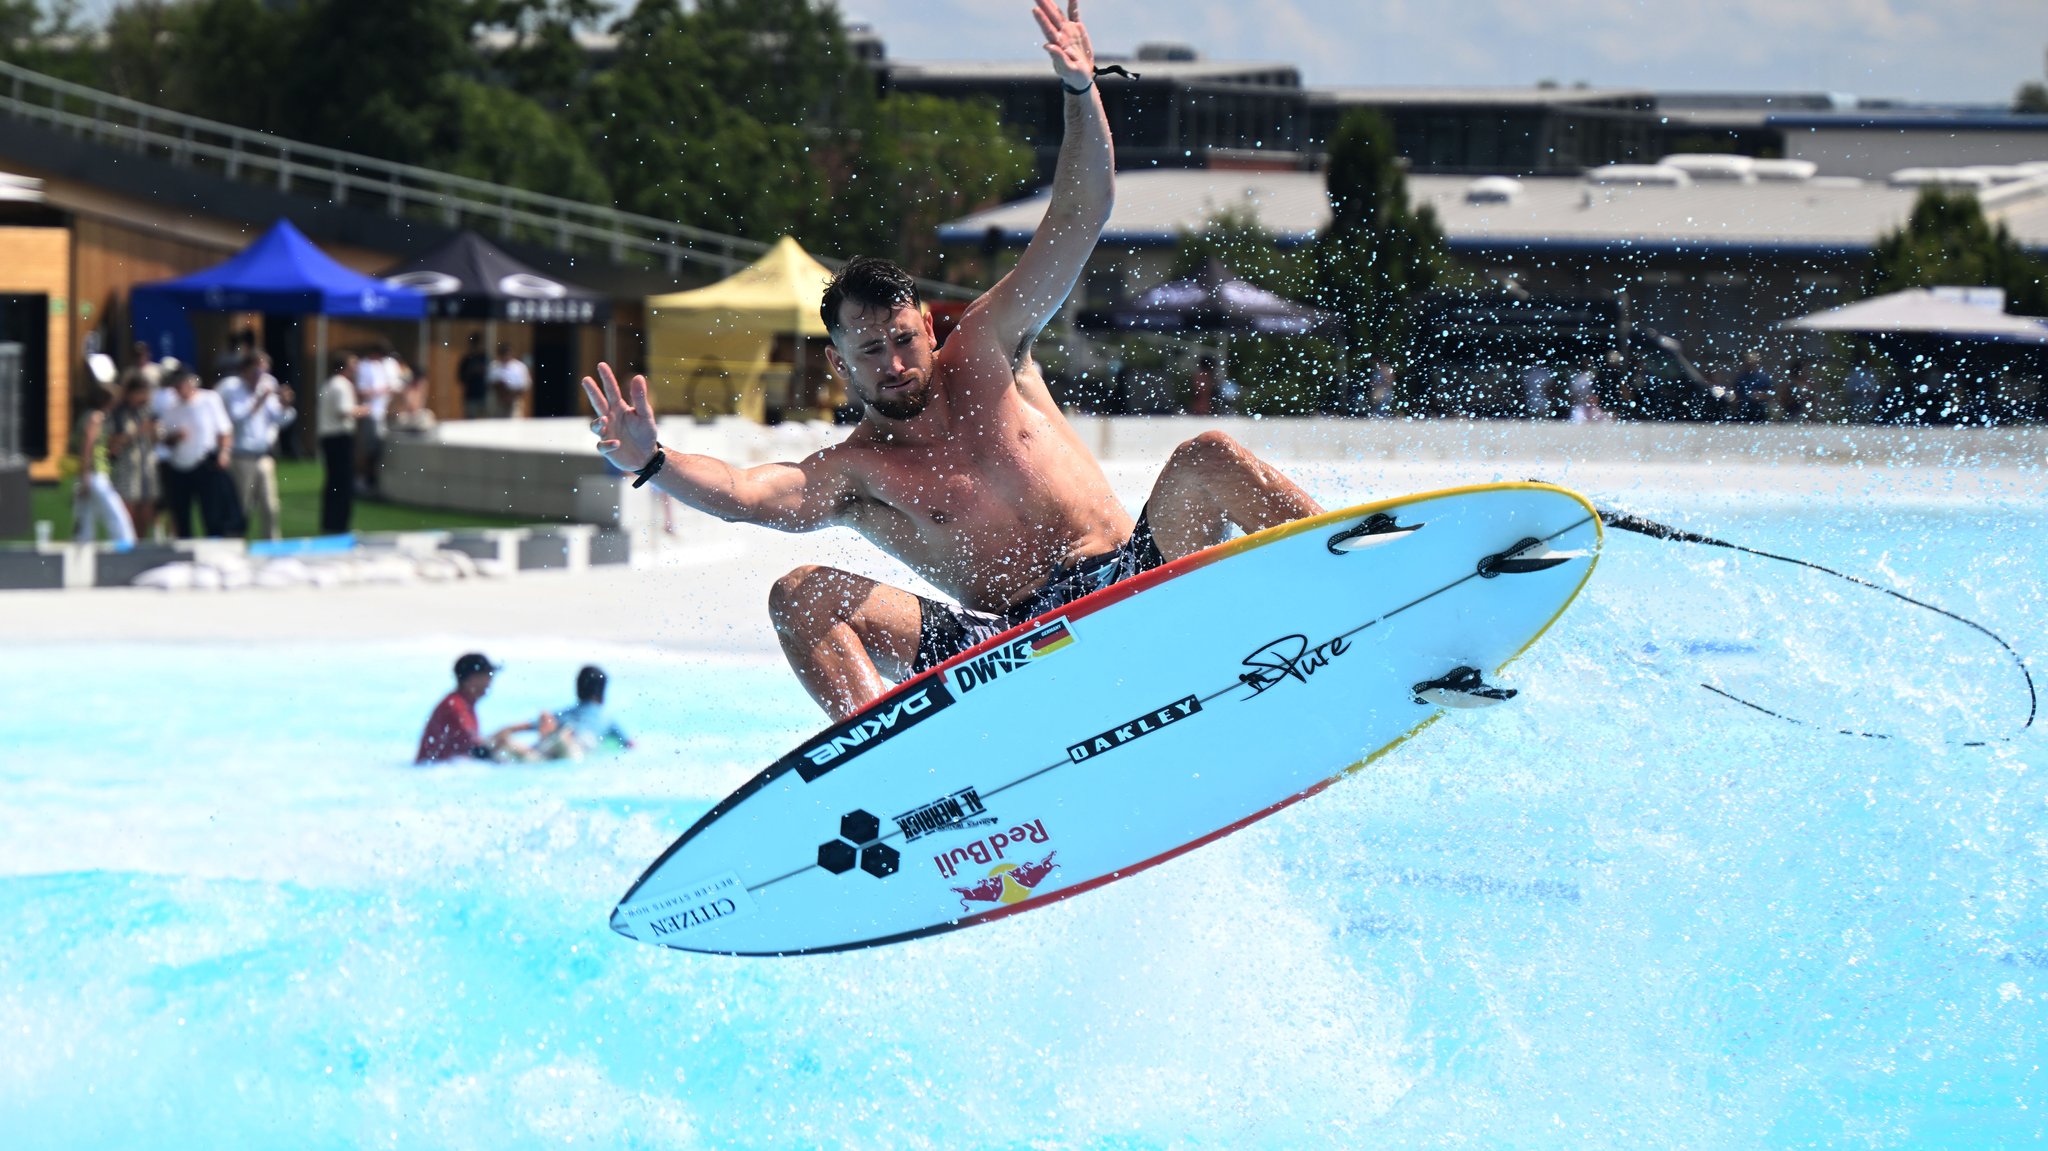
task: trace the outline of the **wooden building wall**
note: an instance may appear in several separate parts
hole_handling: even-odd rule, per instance
[[[51,227],[0,227],[0,294],[48,295],[47,429],[49,452],[30,463],[32,480],[56,480],[60,462],[68,452],[73,378],[69,318],[70,314],[72,238],[67,229]]]

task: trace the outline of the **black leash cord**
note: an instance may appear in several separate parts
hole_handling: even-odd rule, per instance
[[[1922,601],[1885,586],[1802,559],[1767,552],[1662,524],[1630,513],[1601,509],[1597,512],[1605,526],[1661,540],[1725,548],[1758,557],[1808,568],[1884,594],[1906,603],[1938,614],[1963,624],[1989,638],[2011,658],[2023,678],[2029,701],[2028,715],[2019,730],[2030,728],[2036,716],[2038,703],[2035,686],[2024,660],[2005,640],[1979,623],[1936,605]],[[1700,687],[1764,714],[1803,726],[1816,726],[1799,719],[1776,712],[1703,682]],[[1864,738],[1891,739],[1890,735],[1842,729],[1838,733]],[[1963,746],[1984,746],[1988,740],[1962,741]]]

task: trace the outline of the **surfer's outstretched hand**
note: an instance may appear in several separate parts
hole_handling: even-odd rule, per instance
[[[592,432],[598,436],[597,450],[615,465],[630,471],[637,471],[651,459],[657,449],[656,426],[645,375],[634,375],[624,395],[609,364],[599,363],[598,370],[601,384],[586,375],[581,382],[596,415],[592,422]]]
[[[1070,89],[1083,89],[1094,80],[1094,55],[1087,33],[1080,20],[1078,0],[1068,0],[1064,14],[1054,0],[1035,0],[1034,15],[1046,39],[1045,48],[1062,83]]]

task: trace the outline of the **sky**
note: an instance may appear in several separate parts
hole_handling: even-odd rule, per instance
[[[1084,0],[1081,14],[1098,54],[1127,54],[1143,41],[1187,42],[1210,60],[1267,60],[1294,63],[1311,85],[1532,85],[1543,80],[1659,90],[1820,91],[1915,101],[2006,104],[2022,82],[2043,80],[2048,40],[2048,0],[1545,0]],[[840,0],[846,19],[868,24],[884,39],[890,58],[907,61],[1044,59],[1027,0]]]

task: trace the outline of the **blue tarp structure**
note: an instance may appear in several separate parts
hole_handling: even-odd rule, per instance
[[[282,219],[240,253],[220,265],[176,279],[138,286],[131,293],[132,338],[148,343],[158,357],[173,356],[186,363],[195,362],[196,341],[188,316],[194,311],[336,316],[363,319],[420,319],[428,313],[426,296],[347,269],[323,253],[288,221]]]

